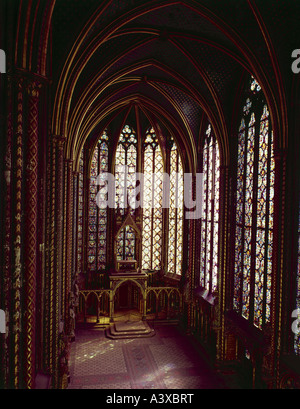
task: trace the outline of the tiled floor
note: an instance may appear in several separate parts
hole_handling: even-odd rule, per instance
[[[222,381],[210,369],[193,346],[189,338],[183,335],[175,326],[158,326],[154,328],[156,332],[154,337],[148,338],[113,340],[106,338],[103,330],[94,331],[83,329],[77,330],[76,341],[72,345],[70,360],[70,373],[71,381],[68,389],[210,389],[223,388]]]

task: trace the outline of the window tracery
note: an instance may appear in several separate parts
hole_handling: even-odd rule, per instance
[[[115,181],[114,198],[115,210],[111,213],[113,218],[124,217],[128,212],[136,223],[137,213],[141,218],[141,250],[137,253],[141,255],[141,268],[145,270],[161,270],[163,264],[162,259],[164,253],[167,261],[167,272],[180,275],[182,268],[183,234],[183,203],[184,185],[182,160],[177,145],[172,138],[170,148],[163,153],[153,126],[149,128],[139,144],[138,136],[131,124],[124,126],[120,134],[113,161],[114,166],[109,164],[109,151],[111,147],[106,130],[100,137],[90,159],[90,167],[86,176],[84,170],[87,164],[82,152],[80,159],[79,171],[78,239],[77,254],[79,270],[95,272],[105,270],[107,265],[107,243],[109,239],[108,218],[108,209],[96,206],[99,201],[106,203],[105,197],[99,197],[99,175],[113,172]],[[131,258],[137,254],[136,249],[137,244],[134,232],[125,228],[119,236],[115,256],[117,260]],[[142,210],[136,212],[135,208],[138,179],[136,175],[140,172],[144,173],[144,181],[141,199]],[[170,179],[169,209],[164,208],[164,178],[167,172]],[[166,223],[169,227],[164,237],[163,227]],[[86,226],[84,220],[86,214]],[[83,254],[86,247],[86,255]]]
[[[98,176],[104,173],[108,172],[108,137],[106,132],[104,132],[97,144],[92,157],[90,172],[90,181],[88,213],[88,270],[94,271],[104,270],[106,265],[106,252],[107,230],[107,209],[100,209],[97,205],[98,184],[97,181]]]
[[[168,223],[169,227],[168,242],[168,272],[174,274],[181,275],[182,263],[183,239],[183,197],[184,191],[183,166],[179,151],[173,138],[171,142],[170,163],[170,189],[169,216]]]
[[[219,232],[219,209],[220,187],[220,154],[218,144],[214,135],[210,124],[207,129],[203,152],[203,200],[201,226],[201,248],[200,271],[200,286],[211,292],[215,291],[217,287],[218,269],[218,254]]]
[[[164,166],[162,152],[157,137],[153,128],[147,131],[143,147],[144,151],[144,181],[143,204],[143,229],[142,252],[142,268],[146,270],[158,270],[161,268],[162,246],[162,236],[163,214],[162,204],[163,198],[163,180]]]
[[[253,77],[250,86],[250,94],[245,104],[238,136],[237,185],[236,210],[235,243],[234,290],[233,306],[236,311],[260,329],[270,320],[271,310],[270,312],[272,283],[273,228],[274,214],[275,165],[274,157],[273,134],[271,127],[269,111],[260,86]]]

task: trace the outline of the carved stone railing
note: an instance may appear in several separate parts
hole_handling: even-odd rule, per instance
[[[87,307],[90,306],[93,310],[95,314],[96,318],[96,322],[98,323],[100,319],[100,316],[109,316],[110,308],[110,304],[111,290],[107,289],[102,289],[100,290],[81,290],[79,293],[79,311],[77,312],[79,315],[83,315],[84,322],[86,322],[88,314],[87,311]]]
[[[147,312],[150,316],[151,313],[157,319],[164,316],[166,319],[177,318],[179,317],[183,310],[183,298],[181,293],[178,288],[172,287],[148,287],[146,293],[147,291]]]
[[[183,298],[179,289],[171,287],[146,287],[145,290],[144,299],[145,305],[141,305],[139,313],[140,312],[144,319],[157,319],[161,318],[168,319],[174,319],[179,317],[183,309]],[[96,317],[96,322],[100,322],[100,317],[106,317],[113,321],[114,315],[114,303],[115,289],[100,289],[96,290],[90,289],[79,291],[79,307],[77,312],[77,316],[82,317],[84,322],[86,322],[89,315]],[[93,312],[92,314],[88,314],[87,308],[90,308]]]

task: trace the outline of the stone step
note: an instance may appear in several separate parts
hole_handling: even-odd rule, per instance
[[[125,322],[115,322],[114,325],[114,329],[115,331],[120,333],[123,332],[144,332],[150,329],[148,324],[144,321],[127,321]]]
[[[156,326],[162,325],[163,326],[171,325],[176,326],[179,324],[179,320],[173,319],[169,319],[161,320],[163,319],[159,319],[155,320],[151,320],[151,323]]]
[[[149,327],[146,321],[135,321],[131,322],[129,321],[127,322],[118,322],[112,325],[108,328],[105,331],[107,337],[113,339],[129,339],[140,338],[151,337],[155,335],[155,331]]]
[[[78,323],[76,327],[77,329],[90,330],[94,331],[103,330],[109,327],[110,324],[100,323]]]

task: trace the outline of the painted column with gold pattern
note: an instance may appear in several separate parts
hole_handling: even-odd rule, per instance
[[[216,360],[219,362],[224,360],[226,355],[225,348],[225,314],[226,306],[230,300],[227,300],[227,289],[226,285],[227,281],[227,272],[229,267],[228,258],[228,249],[229,245],[228,236],[229,206],[228,207],[229,199],[229,172],[227,166],[220,166],[220,189],[223,194],[221,194],[220,213],[220,233],[219,256],[218,263],[219,267],[218,274],[218,281],[217,300],[215,312],[214,331],[215,329],[217,342],[216,349]]]
[[[34,387],[35,373],[35,362],[36,346],[35,342],[36,336],[36,282],[37,260],[37,212],[38,208],[37,204],[38,192],[38,147],[39,115],[39,102],[40,84],[34,81],[29,83],[27,89],[29,98],[28,103],[28,128],[26,144],[27,146],[27,152],[25,164],[25,211],[26,217],[25,221],[24,240],[25,249],[24,254],[24,288],[25,292],[24,301],[24,356],[25,378],[24,380],[26,389],[31,389]]]
[[[185,301],[187,305],[187,331],[188,333],[192,330],[193,326],[193,318],[194,312],[193,308],[194,296],[195,274],[195,239],[196,219],[184,220],[189,223],[188,238],[189,255],[188,268],[186,273],[187,275],[185,278],[185,289],[184,291]],[[194,202],[196,195],[196,179],[194,175],[193,177],[192,189],[191,194]]]
[[[66,326],[65,328],[66,334],[69,334],[69,313],[70,293],[72,290],[72,259],[73,237],[73,223],[72,225],[73,217],[73,161],[67,160],[65,162],[65,193],[64,224],[65,228],[64,241],[64,258],[65,258],[63,274],[64,286],[64,293],[62,296],[64,300],[64,314]]]
[[[4,310],[6,314],[6,319],[7,323],[10,321],[11,301],[11,297],[10,297],[12,281],[11,272],[11,257],[12,223],[11,219],[12,207],[12,171],[13,173],[12,162],[13,122],[13,103],[12,99],[13,87],[11,75],[7,75],[7,86],[6,91],[7,105],[6,124],[5,128],[6,136],[6,149],[4,159],[4,175],[5,183],[3,199],[4,199],[4,237],[3,260],[2,270],[3,271],[0,308]],[[1,362],[0,363],[1,370],[0,381],[0,387],[9,384],[10,366],[10,341],[11,337],[9,325],[7,324],[6,330],[6,334],[2,335],[0,347]]]
[[[14,225],[13,261],[12,282],[12,330],[12,346],[11,352],[14,358],[11,376],[13,380],[13,387],[18,390],[20,386],[21,360],[21,325],[22,321],[21,298],[22,276],[22,257],[21,259],[22,245],[23,203],[22,197],[23,191],[23,181],[24,139],[24,114],[23,110],[24,90],[24,80],[19,77],[17,85],[17,112],[16,129],[14,133],[15,154],[14,185],[15,189],[14,194],[14,199],[15,203],[14,210],[14,220],[12,221]]]

